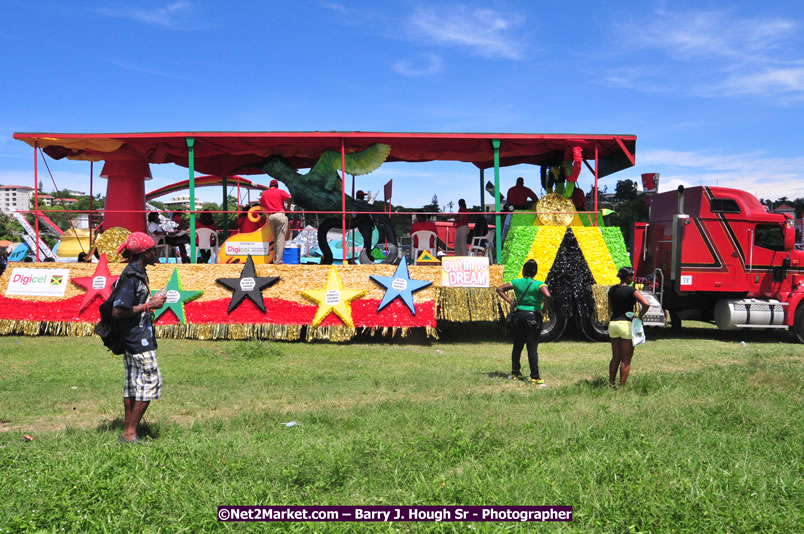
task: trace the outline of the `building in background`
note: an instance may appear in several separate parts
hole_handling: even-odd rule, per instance
[[[0,185],[0,211],[7,213],[11,213],[15,211],[25,211],[30,209],[33,196],[33,188],[25,186],[13,185]]]
[[[166,209],[170,211],[188,211],[190,208],[190,195],[178,195],[171,198],[172,199],[163,203]],[[195,201],[196,209],[200,209],[202,203],[200,199],[196,197]]]

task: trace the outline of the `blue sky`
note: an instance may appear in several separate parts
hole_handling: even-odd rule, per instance
[[[365,2],[308,1],[216,2],[195,0],[118,2],[2,1],[0,113],[0,184],[32,184],[33,150],[10,136],[16,131],[68,132],[342,130],[637,134],[637,165],[601,181],[612,189],[618,179],[637,179],[641,172],[661,172],[661,190],[699,184],[738,187],[765,198],[804,197],[804,154],[799,131],[804,103],[804,2],[613,1],[595,0],[572,2],[523,1],[441,2],[407,1]],[[437,163],[429,164],[387,164],[371,176],[359,178],[358,187],[374,191],[394,177],[394,202],[416,208],[437,194],[442,204],[465,196],[470,205],[478,203],[478,171],[469,164]],[[88,162],[48,161],[59,188],[88,190]],[[154,164],[146,191],[187,177],[186,169]],[[536,190],[538,169],[520,166],[502,170],[503,189],[521,175]],[[579,183],[587,190],[593,177],[584,169]],[[200,196],[218,201],[220,192],[208,190]],[[46,191],[52,189],[47,173],[40,168]]]

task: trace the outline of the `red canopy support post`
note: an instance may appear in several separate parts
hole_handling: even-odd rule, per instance
[[[594,169],[595,183],[595,189],[594,208],[595,214],[594,225],[597,226],[598,224],[598,191],[599,169],[599,147],[597,143],[595,143],[595,165]]]
[[[345,143],[343,138],[341,138],[342,173],[342,215],[342,237],[343,241],[342,250],[343,265],[347,264],[346,250],[347,248],[346,223],[345,181]]]
[[[90,161],[90,185],[89,212],[87,216],[88,218],[89,240],[89,247],[91,251],[93,244],[93,227],[92,223],[93,207],[93,184],[94,166],[94,162]]]
[[[352,198],[355,199],[355,193],[356,195],[355,187],[355,183],[356,179],[354,175],[352,175]],[[351,250],[352,256],[354,259],[355,255],[355,239],[353,234]],[[350,225],[351,227],[351,222],[352,214],[350,211]],[[364,244],[364,248],[366,246],[365,242]]]
[[[194,138],[187,136],[186,141],[188,148],[189,187],[190,199],[190,251],[191,263],[197,263],[196,252],[195,199],[194,154]]]
[[[38,141],[35,141],[34,146],[34,211],[36,242],[36,261],[40,262],[40,250],[39,243],[40,239],[39,224],[39,213],[38,190]]]
[[[501,250],[502,248],[501,220],[500,211],[501,206],[500,197],[500,164],[499,155],[501,142],[495,138],[492,142],[492,145],[494,153],[494,168],[495,190],[495,228],[496,256],[498,263],[502,256]]]

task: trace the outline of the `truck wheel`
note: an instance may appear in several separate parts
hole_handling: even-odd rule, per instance
[[[578,330],[589,340],[595,342],[600,342],[609,341],[608,329],[606,325],[597,321],[595,317],[582,317],[579,315],[576,316],[576,325]]]
[[[794,318],[793,324],[790,328],[791,332],[798,342],[804,343],[804,302],[798,306],[798,307],[795,313]]]
[[[566,328],[567,322],[567,317],[562,313],[550,307],[548,311],[549,319],[543,322],[542,328],[539,340],[541,342],[546,342],[557,341],[563,334]]]

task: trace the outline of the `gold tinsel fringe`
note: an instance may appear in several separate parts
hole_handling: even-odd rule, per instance
[[[494,288],[446,288],[442,287],[439,291],[437,303],[437,318],[453,322],[494,322],[504,317],[508,310],[507,304],[499,297]]]
[[[609,322],[610,316],[608,297],[608,292],[612,286],[608,285],[591,285],[596,310],[597,320],[599,323],[606,324]],[[638,315],[640,310],[640,306],[638,302],[636,302],[632,311]],[[636,286],[637,290],[641,289],[641,285]]]
[[[0,320],[0,335],[25,335],[32,336],[41,335],[64,336],[88,336],[93,335],[95,323],[67,322],[30,321],[18,320]]]
[[[300,339],[301,335],[302,325],[252,324],[179,324],[175,325],[156,325],[155,330],[157,339],[188,339],[211,340],[247,340],[258,339],[280,341],[294,341]]]
[[[591,287],[596,311],[597,321],[604,324],[609,322],[609,314],[608,291],[613,286],[607,285],[592,285]]]
[[[318,326],[320,327],[307,326],[306,341],[323,340],[334,342],[350,341],[357,333],[355,328],[344,326]]]
[[[237,340],[253,340],[296,341],[302,338],[302,330],[307,327],[306,341],[323,340],[334,342],[342,342],[352,340],[357,334],[357,330],[344,326],[315,327],[302,325],[252,324],[194,324],[178,325],[156,325],[155,330],[157,339]],[[0,320],[0,335],[24,335],[31,336],[46,335],[53,336],[86,337],[93,336],[95,323],[31,321],[15,320]],[[393,337],[398,334],[403,338],[409,335],[411,327],[363,327],[360,331],[374,336]],[[437,327],[424,327],[428,338],[439,339]]]

